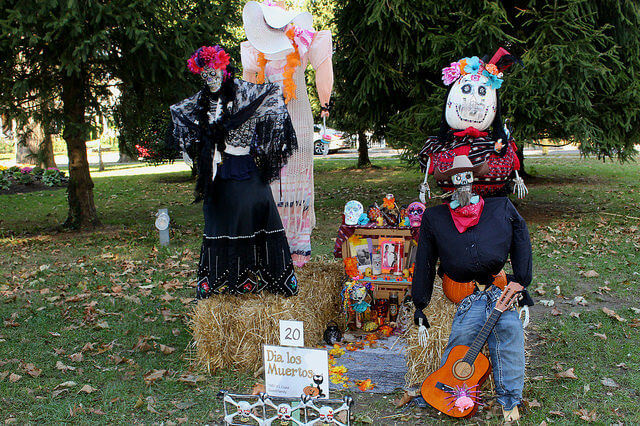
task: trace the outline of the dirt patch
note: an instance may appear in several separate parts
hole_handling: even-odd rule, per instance
[[[5,190],[0,190],[0,195],[9,194],[21,194],[33,192],[38,191],[47,191],[58,190],[66,188],[66,186],[60,186],[50,187],[45,185],[41,182],[36,181],[25,185],[16,183],[12,184],[10,188]]]

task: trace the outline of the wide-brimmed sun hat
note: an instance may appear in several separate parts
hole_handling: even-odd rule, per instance
[[[452,167],[442,172],[437,166],[434,173],[435,180],[445,180],[453,175],[467,171],[472,171],[476,177],[485,175],[490,171],[486,161],[476,165],[473,165],[467,155],[458,155],[454,157]]]
[[[259,51],[267,55],[279,53],[287,53],[293,51],[293,46],[291,42],[284,32],[285,27],[291,23],[297,27],[308,30],[311,30],[313,26],[313,16],[308,12],[290,10],[286,10],[278,6],[262,3],[255,1],[248,1],[244,7],[243,12],[243,24],[247,38],[251,44]]]

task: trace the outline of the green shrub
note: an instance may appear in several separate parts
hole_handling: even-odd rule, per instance
[[[9,179],[7,174],[3,172],[1,173],[0,174],[0,188],[1,190],[5,190],[9,189],[11,185],[11,181]]]
[[[16,171],[13,172],[12,176],[15,181],[21,184],[27,185],[28,184],[32,183],[34,179],[30,168],[24,168],[24,169]]]
[[[41,179],[43,184],[49,187],[60,186],[65,180],[65,176],[63,172],[55,168],[48,168],[43,174]]]

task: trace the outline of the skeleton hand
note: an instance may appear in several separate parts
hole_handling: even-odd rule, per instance
[[[419,325],[418,332],[418,342],[421,347],[426,347],[429,337],[428,326],[429,328],[429,322],[424,314],[421,309],[416,309],[414,316],[415,325]]]
[[[431,194],[430,189],[428,183],[425,182],[420,184],[419,187],[419,197],[420,201],[424,204],[426,203],[426,198],[431,199]],[[425,198],[425,193],[427,194]]]
[[[522,199],[528,194],[528,190],[523,180],[519,175],[517,171],[515,171],[514,186],[513,193],[516,194],[516,195],[518,199]]]

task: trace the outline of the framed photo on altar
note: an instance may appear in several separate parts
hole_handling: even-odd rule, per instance
[[[381,263],[381,267],[382,273],[390,273],[394,274],[398,273],[402,273],[404,257],[404,239],[398,238],[380,238],[380,251],[382,256]]]

